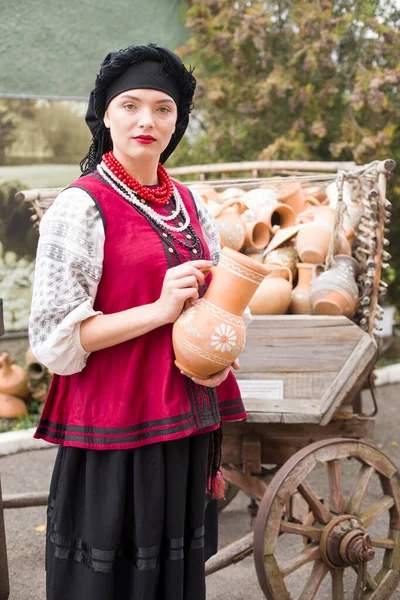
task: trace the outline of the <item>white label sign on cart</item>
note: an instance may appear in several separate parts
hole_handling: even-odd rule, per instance
[[[237,380],[241,393],[243,399],[274,400],[283,400],[283,380]]]
[[[246,410],[250,412],[276,413],[282,411],[283,391],[283,380],[238,380],[238,383]]]

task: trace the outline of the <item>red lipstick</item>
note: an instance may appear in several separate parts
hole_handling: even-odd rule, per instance
[[[140,143],[145,144],[150,144],[154,142],[155,140],[156,139],[152,136],[150,135],[140,135],[133,138]]]

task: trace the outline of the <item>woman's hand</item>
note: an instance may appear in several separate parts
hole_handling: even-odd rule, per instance
[[[195,261],[189,261],[175,267],[168,269],[165,275],[161,295],[155,304],[157,311],[161,318],[165,323],[173,323],[178,317],[182,311],[185,301],[189,299],[194,300],[199,299],[198,287],[203,285],[206,275],[202,272],[211,269],[213,265],[212,261],[206,260],[197,260]]]
[[[181,370],[181,373],[191,378],[194,383],[207,387],[216,387],[222,383],[228,376],[232,368],[236,370],[240,369],[239,361],[237,358],[232,365],[220,371],[205,379],[200,379],[195,377],[191,377]]]

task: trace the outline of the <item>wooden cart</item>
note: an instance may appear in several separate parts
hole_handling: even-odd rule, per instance
[[[222,189],[232,184],[250,188],[272,179],[262,177],[263,171],[278,173],[288,179],[305,179],[309,182],[328,182],[336,179],[339,191],[338,223],[343,206],[341,187],[345,179],[352,182],[365,211],[365,218],[373,223],[370,235],[361,236],[354,252],[361,265],[362,276],[359,282],[362,297],[361,308],[354,321],[341,317],[301,316],[289,315],[254,317],[248,329],[246,348],[240,357],[241,369],[238,376],[248,415],[246,422],[226,423],[224,427],[223,474],[227,484],[227,503],[239,489],[249,494],[256,517],[254,531],[220,551],[205,566],[208,575],[253,553],[260,586],[268,600],[309,600],[316,598],[330,576],[332,599],[339,600],[352,597],[376,600],[388,599],[396,587],[400,573],[400,474],[391,460],[367,441],[372,438],[374,419],[361,413],[357,395],[374,367],[378,351],[375,333],[382,310],[377,303],[386,286],[380,279],[382,267],[388,258],[384,235],[389,219],[390,204],[386,198],[386,180],[394,172],[395,162],[388,160],[358,167],[352,164],[269,162],[246,163],[182,168],[170,172],[177,176],[196,173],[205,182],[209,173],[224,173],[225,179],[214,179],[209,185]],[[58,190],[35,190],[21,193],[32,205],[39,219]],[[353,483],[350,490],[343,489],[342,480],[343,469],[351,469]],[[228,172],[250,170],[251,178],[226,180]],[[303,589],[298,589],[298,569],[309,569],[309,577]],[[289,538],[290,556],[281,556],[279,548],[282,538]],[[384,536],[373,531],[377,522],[385,524],[387,531]],[[355,579],[345,596],[344,584],[353,570]],[[374,480],[380,484],[379,493],[373,485]],[[275,176],[274,183],[284,179]]]

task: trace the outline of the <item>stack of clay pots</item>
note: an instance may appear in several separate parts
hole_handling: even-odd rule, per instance
[[[15,364],[7,353],[3,353],[0,358],[0,418],[12,419],[23,416],[27,414],[27,407],[25,401],[29,395],[27,373],[25,369]]]
[[[355,280],[358,264],[352,256],[352,249],[362,211],[361,205],[351,202],[351,186],[346,181],[343,190],[343,199],[346,205],[342,228],[336,236],[334,248],[335,258],[331,269],[325,272],[324,265],[334,232],[336,207],[338,195],[336,181],[326,187],[302,187],[299,181],[278,186],[264,185],[247,192],[237,187],[226,188],[221,194],[205,183],[195,185],[194,191],[202,197],[217,222],[221,238],[221,245],[237,250],[266,265],[271,269],[271,274],[265,278],[250,302],[249,307],[253,314],[323,314],[351,316],[357,310],[358,292]]]
[[[27,404],[31,401],[43,402],[46,398],[51,374],[45,366],[38,362],[36,358],[28,347],[25,357],[26,363],[26,368],[17,365],[13,359],[7,353],[3,353],[0,358],[0,418],[13,419],[26,415],[28,411]]]

